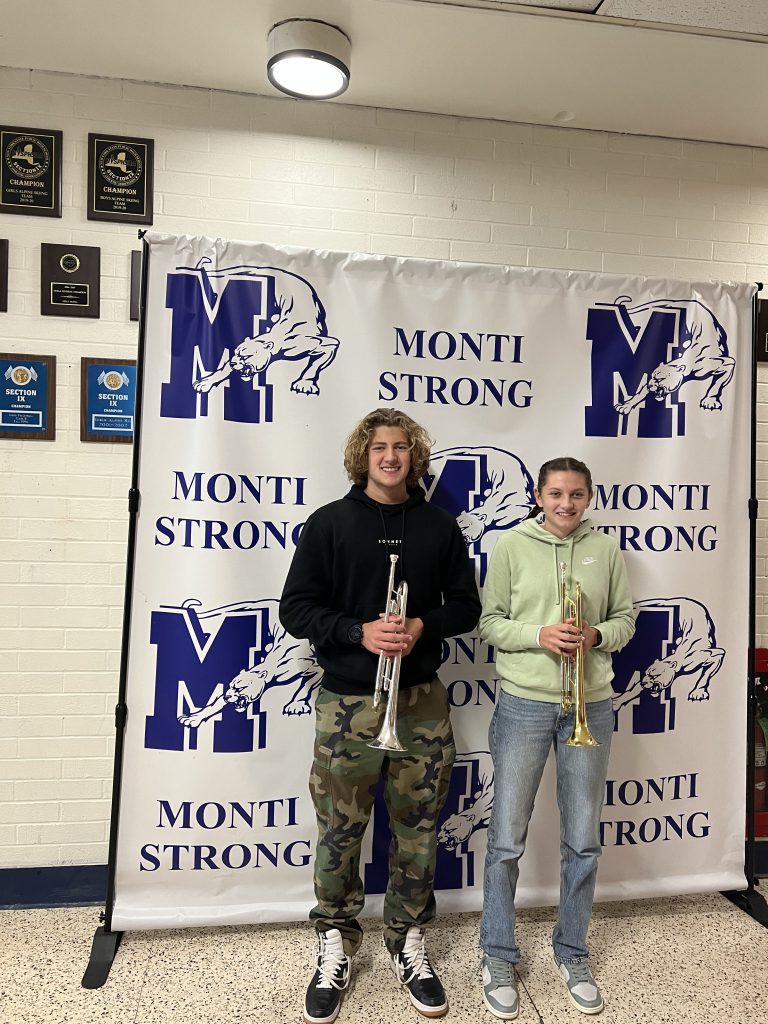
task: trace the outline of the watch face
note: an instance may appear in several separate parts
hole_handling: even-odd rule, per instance
[[[348,629],[348,636],[351,642],[357,644],[361,642],[363,635],[362,626],[359,624],[355,624]]]

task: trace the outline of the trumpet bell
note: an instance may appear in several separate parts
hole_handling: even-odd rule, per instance
[[[586,721],[576,721],[573,732],[570,738],[566,741],[566,745],[572,746],[589,747],[596,747],[602,745],[591,734],[587,726]]]
[[[400,742],[395,729],[388,727],[385,723],[376,739],[368,743],[368,746],[377,749],[400,752],[406,749]]]

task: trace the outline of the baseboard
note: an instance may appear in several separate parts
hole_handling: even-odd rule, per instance
[[[82,866],[65,866],[0,869],[0,909],[12,909],[99,905],[106,901],[107,865],[86,865]]]

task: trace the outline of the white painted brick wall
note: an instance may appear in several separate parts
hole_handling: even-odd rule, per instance
[[[64,131],[63,218],[0,217],[0,237],[10,238],[9,312],[0,316],[0,350],[57,355],[57,441],[0,443],[0,867],[104,862],[106,855],[126,544],[131,450],[121,445],[82,445],[79,439],[79,357],[135,357],[138,327],[128,320],[130,251],[139,247],[135,227],[86,221],[84,206],[88,131],[117,131],[155,139],[155,227],[160,230],[211,234],[306,246],[411,256],[682,277],[768,281],[768,151],[712,144],[275,99],[0,68],[2,122]],[[102,259],[102,307],[99,321],[39,317],[39,260],[41,241],[99,245]],[[758,643],[768,643],[768,517],[758,522]],[[768,368],[759,368],[759,494],[768,508]]]

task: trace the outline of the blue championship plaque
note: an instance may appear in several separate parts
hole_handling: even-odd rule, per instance
[[[136,360],[115,359],[110,361],[83,357],[81,361],[81,442],[114,442],[131,443],[133,439],[136,389]]]
[[[24,440],[55,440],[55,356],[0,353],[0,437]]]

